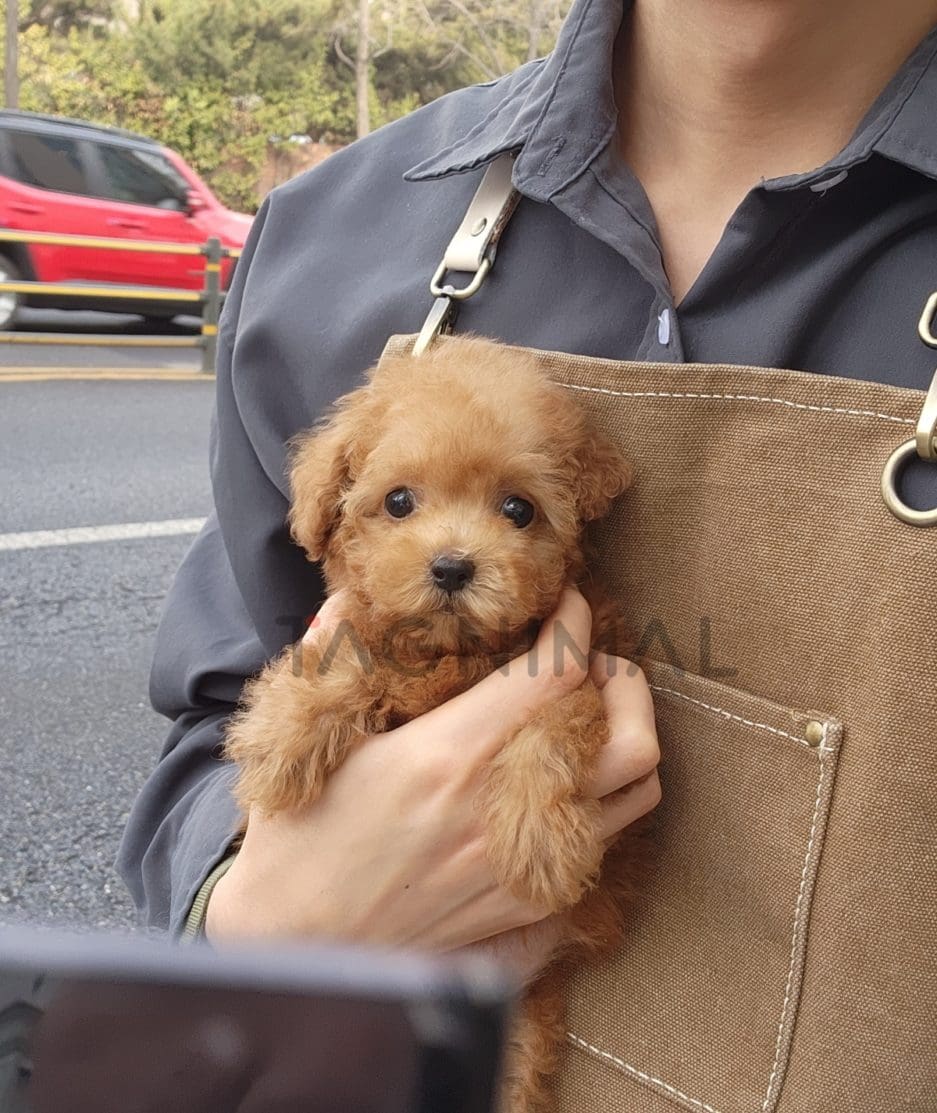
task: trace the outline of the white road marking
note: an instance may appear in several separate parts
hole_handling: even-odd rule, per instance
[[[94,543],[189,535],[198,533],[206,519],[194,518],[69,528],[0,534],[0,551],[14,551]]]

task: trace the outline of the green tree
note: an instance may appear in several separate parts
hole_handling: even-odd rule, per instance
[[[117,15],[118,7],[114,0],[27,0],[26,4],[21,4],[20,25],[21,31],[38,24],[58,33],[66,33],[77,28],[98,27],[103,34]]]
[[[371,126],[378,126],[460,85],[495,77],[548,48],[567,0],[412,0],[168,0],[148,0],[137,19],[105,22],[106,0],[44,4],[36,0],[20,0],[21,103],[24,108],[79,117],[129,128],[151,136],[179,150],[229,205],[254,208],[262,169],[284,138],[299,132],[327,142],[344,143]],[[356,39],[364,23],[367,49],[359,60]],[[342,58],[358,67],[355,75]]]
[[[263,94],[283,89],[297,79],[299,71],[325,52],[327,37],[322,31],[326,9],[310,0],[168,0],[152,0],[130,32],[135,51],[148,74],[158,83],[175,88],[179,81],[213,84],[235,95]]]

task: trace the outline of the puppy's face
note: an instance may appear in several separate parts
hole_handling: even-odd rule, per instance
[[[582,522],[603,513],[611,499],[628,484],[629,470],[617,452],[590,427],[578,405],[541,373],[532,359],[483,340],[450,340],[424,357],[388,360],[365,387],[343,398],[330,422],[300,441],[292,474],[294,535],[313,559],[322,560],[331,587],[349,586],[366,605],[371,619],[379,628],[419,630],[422,642],[450,650],[471,643],[497,647],[554,609],[572,567],[578,563]]]

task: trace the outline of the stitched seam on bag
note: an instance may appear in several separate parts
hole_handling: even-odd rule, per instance
[[[819,772],[813,813],[795,907],[790,959],[772,1068],[765,1097],[761,1107],[761,1113],[767,1113],[770,1104],[777,1096],[783,1076],[779,1071],[785,1032],[793,1003],[791,994],[797,963],[797,956],[804,926],[806,909],[803,903],[809,869],[812,864],[816,834],[826,777],[829,766],[825,759],[831,751],[827,747],[829,724],[824,724],[822,739],[818,748]],[[702,1110],[706,1113],[719,1113],[712,1106],[679,1090],[675,1087],[636,1068],[622,1059],[589,1043],[572,1032],[567,1032],[567,1040],[574,1045],[610,1063],[656,1090],[690,1108]],[[755,727],[761,727],[775,733],[784,733],[764,724],[752,723],[674,691],[651,685],[652,690],[672,694]],[[797,741],[802,741],[791,735],[784,735]]]
[[[824,726],[819,751],[820,774],[818,779],[813,817],[801,874],[801,879],[795,908],[790,960],[781,1017],[779,1022],[774,1061],[762,1107],[762,1113],[766,1113],[772,1100],[777,1096],[783,1077],[779,1070],[786,1027],[790,1018],[789,1014],[793,1001],[791,991],[793,985],[799,947],[805,925],[805,912],[804,897],[809,869],[812,863],[815,838],[828,765],[824,759],[828,755],[827,744],[828,723]]]
[[[706,703],[676,690],[654,685],[649,685],[651,690],[663,694],[668,694],[733,721],[754,729],[759,729],[795,742],[809,750],[815,749],[805,739],[767,724],[749,720],[726,710]]]
[[[774,404],[798,410],[878,419],[904,425],[912,426],[916,425],[916,420],[876,411],[795,402],[788,399],[767,396],[725,393],[638,391],[628,391],[586,386],[557,380],[558,385],[570,390],[607,395],[617,397],[640,398],[663,398],[697,400],[719,400],[745,402],[756,402]]]
[[[698,1099],[692,1098],[676,1088],[661,1080],[639,1070],[618,1057],[594,1046],[572,1032],[567,1032],[567,1038],[573,1045],[589,1052],[602,1059],[610,1062],[622,1070],[642,1081],[655,1090],[661,1091],[694,1109],[702,1110],[706,1113],[719,1113],[714,1107]]]

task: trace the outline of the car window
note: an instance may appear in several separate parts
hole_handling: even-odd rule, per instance
[[[178,180],[178,175],[168,173],[168,162],[165,169],[157,164],[142,151],[100,143],[97,147],[104,176],[104,195],[109,199],[151,206],[180,209],[184,208],[186,186]]]
[[[180,197],[184,197],[191,188],[191,185],[163,154],[158,151],[137,150],[132,153],[138,159],[174,184]]]
[[[90,190],[80,155],[78,142],[68,138],[52,135],[12,130],[7,130],[10,176],[25,184],[44,189],[87,195]]]

